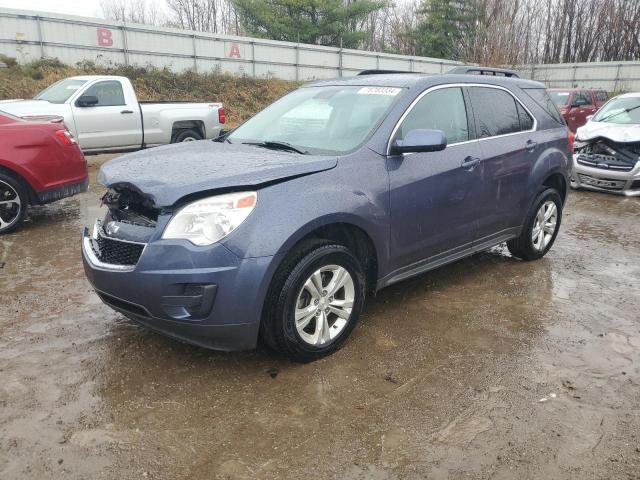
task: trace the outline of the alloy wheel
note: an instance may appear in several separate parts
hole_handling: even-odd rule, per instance
[[[17,191],[9,184],[1,180],[0,181],[0,231],[1,231],[9,227],[20,217],[22,206],[20,197]]]
[[[556,204],[552,201],[548,200],[542,204],[536,215],[533,229],[531,234],[534,249],[538,251],[543,251],[550,243],[556,230],[557,225],[558,213]]]
[[[345,268],[338,265],[326,265],[315,271],[305,282],[297,298],[294,315],[296,329],[303,341],[314,346],[323,346],[333,341],[344,329],[349,321],[355,300],[355,290],[353,278]]]

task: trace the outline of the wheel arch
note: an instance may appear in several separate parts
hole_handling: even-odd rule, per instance
[[[361,263],[366,277],[368,291],[375,292],[378,274],[381,263],[380,249],[369,229],[355,218],[339,216],[335,217],[331,216],[319,221],[309,223],[290,236],[277,253],[283,258],[279,262],[290,252],[303,242],[316,239],[333,241],[350,249]]]
[[[171,135],[171,141],[173,142],[175,138],[181,131],[186,130],[192,129],[196,130],[201,134],[202,138],[206,138],[206,134],[204,124],[204,122],[200,120],[180,120],[173,122],[172,126]]]
[[[38,203],[38,198],[36,193],[30,183],[25,177],[25,176],[14,169],[8,167],[0,162],[0,172],[13,178],[21,184],[25,189],[27,193],[30,206]]]

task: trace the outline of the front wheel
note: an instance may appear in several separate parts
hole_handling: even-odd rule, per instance
[[[560,195],[557,190],[550,188],[541,192],[536,199],[526,219],[520,236],[507,242],[508,249],[514,256],[526,260],[535,260],[543,257],[550,249],[555,241],[561,224],[563,203]]]
[[[285,354],[294,361],[307,362],[329,355],[341,347],[357,323],[365,299],[365,276],[358,260],[346,246],[320,241],[298,248],[285,260],[275,276],[266,301],[261,328],[262,339],[271,347]]]

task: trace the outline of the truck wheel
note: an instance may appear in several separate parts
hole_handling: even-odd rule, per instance
[[[356,326],[365,299],[365,277],[360,263],[347,247],[322,240],[307,243],[296,249],[285,259],[275,275],[267,297],[261,324],[261,337],[267,345],[298,362],[308,362],[328,355],[339,349]]]
[[[536,199],[525,221],[523,228],[519,237],[507,242],[508,248],[512,255],[527,261],[542,258],[552,246],[558,234],[562,217],[562,202],[561,197],[557,190],[550,188],[541,192]]]
[[[28,196],[24,187],[21,182],[13,177],[0,172],[0,234],[9,233],[18,227],[24,218],[28,204]]]
[[[177,143],[193,141],[201,140],[203,138],[200,132],[194,129],[189,129],[187,130],[182,130],[177,133],[174,138],[173,143]]]

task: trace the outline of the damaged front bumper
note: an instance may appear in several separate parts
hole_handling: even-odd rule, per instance
[[[220,243],[206,248],[195,246],[186,241],[149,239],[148,243],[125,241],[114,237],[98,222],[92,232],[85,228],[82,238],[82,254],[86,276],[103,302],[112,308],[147,328],[189,343],[216,350],[244,350],[254,348],[257,341],[262,305],[266,292],[270,269],[274,257],[240,259]],[[125,228],[124,223],[110,226]]]
[[[573,157],[571,185],[575,188],[581,188],[629,196],[640,196],[640,157],[639,153],[640,146],[635,144],[620,144],[608,141],[604,138],[599,140],[586,142],[576,146],[576,152]]]

